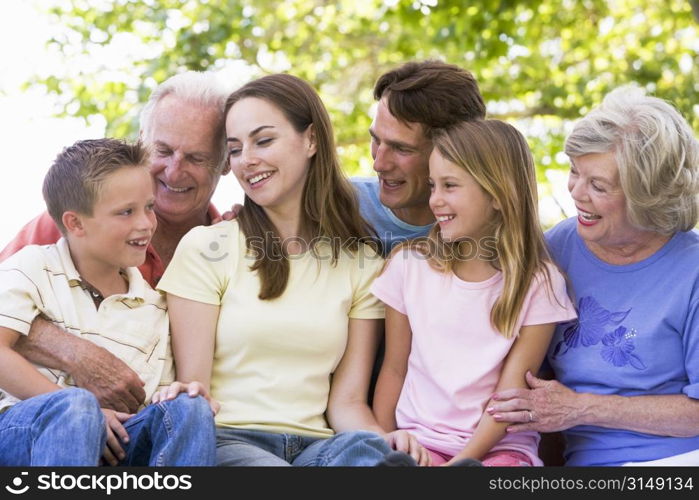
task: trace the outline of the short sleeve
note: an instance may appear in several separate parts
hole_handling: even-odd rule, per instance
[[[353,295],[352,304],[348,316],[357,319],[383,319],[385,316],[385,309],[382,303],[371,293],[370,288],[375,278],[383,266],[385,260],[368,245],[362,245],[359,249],[355,258],[355,277],[353,287]]]
[[[158,290],[194,301],[215,305],[220,305],[228,284],[228,278],[238,257],[239,225],[232,221],[220,223],[214,226],[203,226],[195,227],[183,237],[178,245],[172,260],[158,284]]]
[[[407,314],[404,300],[405,264],[408,257],[406,254],[407,250],[402,250],[393,254],[387,263],[383,271],[375,280],[371,288],[371,292],[384,303],[390,307],[403,314]]]
[[[691,303],[683,335],[683,346],[685,358],[685,368],[689,383],[683,388],[682,392],[689,397],[693,399],[699,399],[699,299]]]
[[[566,281],[557,267],[551,264],[547,264],[550,280],[550,288],[543,272],[536,274],[524,305],[522,326],[552,323],[558,323],[574,319],[577,315],[574,306],[567,293]]]
[[[28,335],[33,320],[41,313],[42,298],[40,293],[44,258],[38,246],[26,246],[0,264],[0,326],[13,330],[23,335]]]

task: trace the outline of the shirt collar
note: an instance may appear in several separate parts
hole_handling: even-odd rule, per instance
[[[125,269],[126,276],[128,281],[128,291],[124,294],[124,298],[130,300],[141,301],[145,300],[145,282],[139,270],[135,267],[130,267]],[[75,267],[74,263],[70,254],[70,249],[67,240],[62,237],[56,244],[57,249],[62,266],[65,271],[66,276],[69,281],[80,282],[84,281]]]

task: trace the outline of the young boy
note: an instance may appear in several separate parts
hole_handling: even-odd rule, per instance
[[[97,465],[100,454],[107,463],[130,465],[212,465],[216,459],[213,413],[203,396],[191,397],[185,394],[172,401],[151,405],[132,415],[99,408],[96,398],[85,390],[67,387],[74,385],[66,373],[33,365],[12,349],[20,335],[26,335],[34,318],[40,314],[73,334],[86,338],[119,357],[142,377],[147,402],[159,387],[172,383],[174,376],[165,299],[147,285],[136,267],[143,263],[156,223],[152,178],[147,167],[148,154],[140,144],[128,144],[115,139],[83,140],[64,150],[57,158],[44,179],[43,193],[49,212],[64,236],[54,245],[26,247],[0,265],[0,465]]]

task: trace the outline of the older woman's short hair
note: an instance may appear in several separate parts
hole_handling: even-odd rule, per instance
[[[565,144],[565,153],[572,158],[594,153],[614,152],[619,171],[621,186],[626,198],[630,222],[640,228],[666,234],[689,230],[696,226],[699,216],[699,145],[690,126],[674,107],[659,98],[647,96],[640,88],[623,87],[610,92],[599,107],[593,110],[576,123]]]

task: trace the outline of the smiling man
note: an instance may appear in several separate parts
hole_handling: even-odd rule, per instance
[[[485,115],[485,105],[474,76],[462,68],[434,60],[419,62],[409,62],[381,76],[375,85],[374,96],[378,103],[375,117],[370,128],[372,156],[377,177],[351,179],[358,193],[361,213],[377,232],[386,254],[399,242],[426,235],[435,219],[429,207],[428,162],[432,147],[431,135],[433,130],[450,126],[460,121],[483,119]]]
[[[155,181],[155,213],[159,224],[146,251],[146,261],[139,268],[145,280],[154,287],[164,272],[182,236],[195,226],[208,225],[220,215],[210,201],[221,174],[226,174],[223,109],[229,91],[222,87],[214,73],[187,72],[171,77],[154,90],[141,115],[141,138],[151,150],[150,171]],[[23,337],[16,345],[17,350],[33,362],[67,372],[77,385],[93,392],[104,406],[118,411],[133,412],[144,400],[143,382],[127,365],[105,350],[88,341],[67,333],[46,320],[37,318],[33,323],[28,337]],[[44,213],[28,223],[0,254],[0,262],[27,245],[56,243],[61,234],[49,214]]]

